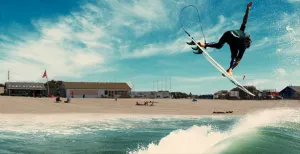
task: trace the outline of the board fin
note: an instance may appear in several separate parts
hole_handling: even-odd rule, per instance
[[[194,53],[197,54],[202,54],[204,52],[197,46],[195,47],[190,47],[194,50],[197,50],[192,52]]]
[[[195,51],[197,52],[193,51],[194,54],[202,54],[204,52],[200,50]]]
[[[185,42],[189,45],[197,45],[192,41],[190,42]]]
[[[201,49],[197,46],[195,47],[190,47],[194,50],[198,50]]]

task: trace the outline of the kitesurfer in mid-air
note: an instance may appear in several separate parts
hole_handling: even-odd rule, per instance
[[[251,2],[249,3],[248,3],[245,15],[244,14],[243,22],[239,30],[232,30],[225,32],[221,38],[220,38],[219,42],[215,43],[216,42],[208,43],[204,43],[198,42],[199,45],[204,48],[209,47],[214,48],[221,49],[226,42],[230,47],[231,53],[231,59],[230,66],[227,70],[227,73],[232,76],[232,71],[240,62],[247,47],[248,48],[249,48],[251,44],[251,40],[250,35],[245,33],[246,23],[247,23],[249,11],[252,5],[252,2]]]

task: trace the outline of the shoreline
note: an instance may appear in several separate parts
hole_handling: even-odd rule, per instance
[[[115,115],[148,116],[215,116],[239,116],[261,110],[276,108],[284,108],[295,109],[300,108],[300,100],[212,100],[200,99],[196,102],[193,102],[192,99],[141,99],[137,98],[131,99],[126,98],[115,101],[115,99],[91,98],[73,98],[70,103],[64,103],[64,98],[60,103],[55,103],[55,98],[43,98],[21,97],[0,96],[0,114],[42,114],[46,115],[49,114],[58,114],[62,115],[71,114],[84,114]],[[145,101],[155,101],[154,106],[135,105],[136,102],[143,103]],[[222,114],[213,114],[214,111],[219,112],[233,111],[233,113]]]

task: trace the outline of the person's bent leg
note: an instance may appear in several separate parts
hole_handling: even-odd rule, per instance
[[[239,52],[237,56],[236,61],[233,65],[232,68],[233,70],[237,65],[238,67],[238,65],[240,62],[242,58],[245,51],[244,49],[239,49]]]
[[[236,64],[237,59],[236,58],[238,53],[238,49],[234,47],[230,46],[231,53],[231,57],[230,66],[227,71],[228,74],[232,75],[232,71]]]
[[[206,47],[204,48],[208,47],[215,48],[219,49],[223,47],[223,46],[227,41],[229,38],[230,32],[228,31],[226,32],[225,32],[219,40],[219,42],[215,43],[217,42],[206,43],[201,45],[201,47]]]
[[[238,67],[238,65],[240,62],[241,58],[236,58],[236,60],[232,67],[232,71],[237,65]]]

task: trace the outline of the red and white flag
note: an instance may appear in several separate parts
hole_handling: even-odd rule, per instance
[[[46,70],[45,71],[42,77],[43,78],[47,77]]]

